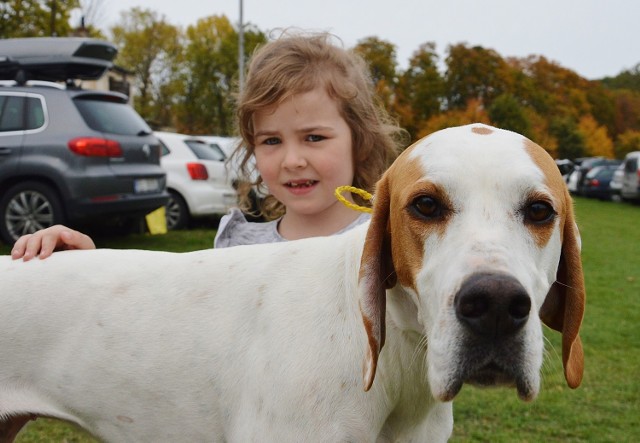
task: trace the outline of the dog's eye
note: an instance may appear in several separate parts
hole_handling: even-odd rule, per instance
[[[442,205],[435,199],[431,197],[427,196],[420,196],[412,201],[411,207],[414,213],[419,216],[430,219],[436,218],[442,216],[443,212]]]
[[[541,201],[535,201],[528,204],[524,211],[525,221],[530,223],[539,224],[543,224],[551,221],[555,218],[556,214],[555,210],[553,208],[549,203]]]

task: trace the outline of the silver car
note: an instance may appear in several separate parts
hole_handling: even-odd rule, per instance
[[[120,93],[80,89],[73,81],[75,77],[85,79],[101,75],[105,68],[105,59],[90,57],[112,57],[111,44],[91,39],[0,39],[0,238],[10,244],[20,236],[58,223],[73,224],[82,220],[110,217],[138,217],[162,206],[169,200],[165,189],[166,174],[160,166],[160,145],[149,127],[128,103],[128,97]]]

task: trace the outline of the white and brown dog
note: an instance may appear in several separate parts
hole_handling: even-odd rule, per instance
[[[532,400],[539,390],[543,348],[542,322],[563,333],[562,356],[568,386],[579,386],[584,366],[579,335],[585,300],[579,239],[569,194],[553,160],[542,148],[518,134],[476,124],[436,132],[407,149],[378,183],[371,223],[339,236],[180,254],[144,251],[100,250],[57,253],[50,259],[26,262],[0,258],[0,441],[11,441],[24,423],[37,415],[69,420],[105,441],[327,442],[444,441],[452,434],[452,401],[464,383],[514,386],[522,400]]]

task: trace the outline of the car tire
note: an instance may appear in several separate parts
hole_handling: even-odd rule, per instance
[[[63,208],[57,192],[50,187],[43,183],[34,181],[26,181],[15,185],[8,189],[2,196],[0,200],[0,214],[1,218],[0,229],[0,237],[8,244],[13,244],[21,235],[29,234],[56,224],[63,224],[65,220]]]
[[[165,207],[167,230],[173,230],[184,229],[188,225],[190,216],[187,204],[180,194],[174,191],[169,191],[170,197]]]

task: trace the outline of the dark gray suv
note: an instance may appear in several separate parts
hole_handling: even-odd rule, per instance
[[[21,60],[15,54],[15,40],[5,40],[14,44],[3,52],[3,41],[0,39],[0,78],[14,77],[18,80],[0,81],[0,237],[9,244],[22,235],[58,223],[73,224],[78,221],[109,216],[135,216],[145,214],[164,205],[168,199],[165,174],[160,165],[160,145],[148,126],[129,104],[126,95],[112,92],[86,90],[76,87],[72,77],[86,78],[87,67],[104,63],[103,59],[92,62],[87,45],[99,47],[98,55],[104,53],[109,43],[85,39],[16,39],[24,41],[25,52],[35,53],[30,45],[71,41],[78,49],[67,57],[63,54],[52,63],[50,56],[45,67],[35,59]],[[32,80],[33,76],[41,78],[46,77],[48,81]],[[67,84],[49,82],[49,80],[61,80]],[[79,50],[84,51],[83,57],[76,56]],[[55,69],[63,64],[63,69]]]

